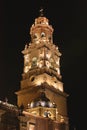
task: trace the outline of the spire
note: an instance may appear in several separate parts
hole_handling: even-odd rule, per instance
[[[39,9],[40,15],[42,18],[44,14],[43,11],[44,11],[42,7],[41,7],[40,11]]]

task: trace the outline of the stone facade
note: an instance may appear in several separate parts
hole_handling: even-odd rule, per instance
[[[67,111],[67,98],[68,94],[64,92],[64,87],[62,82],[62,78],[60,70],[60,60],[61,54],[58,48],[53,42],[53,31],[54,31],[53,27],[49,24],[49,20],[41,14],[42,15],[37,18],[36,18],[34,23],[31,27],[30,30],[31,42],[28,44],[26,44],[24,49],[22,52],[24,59],[24,64],[22,76],[22,79],[20,83],[20,89],[18,92],[14,92],[17,94],[17,101],[18,107],[12,105],[1,101],[0,104],[1,107],[0,112],[0,130],[69,130],[69,125]]]

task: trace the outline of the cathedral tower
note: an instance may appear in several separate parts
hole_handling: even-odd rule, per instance
[[[61,73],[60,70],[60,60],[61,54],[58,48],[53,42],[53,31],[54,31],[53,27],[49,24],[49,20],[45,17],[44,17],[42,11],[41,14],[38,18],[35,19],[34,23],[31,27],[30,29],[31,41],[29,44],[26,44],[24,49],[22,52],[24,59],[24,66],[23,70],[22,79],[20,83],[20,89],[17,93],[16,91],[17,97],[17,101],[18,106],[22,106],[23,104],[24,109],[23,113],[25,116],[26,114],[29,115],[32,117],[32,122],[30,119],[32,130],[34,127],[32,124],[36,124],[36,121],[33,120],[35,119],[41,118],[38,120],[43,122],[43,120],[47,117],[53,122],[55,122],[59,124],[63,123],[65,124],[63,128],[62,127],[60,128],[56,126],[58,125],[51,125],[54,126],[49,129],[52,130],[68,130],[68,124],[67,105],[67,95],[64,91]],[[35,129],[36,130],[41,130],[45,129],[48,130],[49,128],[44,126],[44,128],[43,129],[35,127]],[[20,120],[25,121],[26,116],[25,117],[21,117]],[[30,121],[28,120],[28,118],[26,122]],[[21,125],[21,130],[22,130],[22,126]]]

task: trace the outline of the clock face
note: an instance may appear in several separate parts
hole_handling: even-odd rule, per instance
[[[34,62],[38,61],[37,60],[37,57],[33,57],[32,60]]]

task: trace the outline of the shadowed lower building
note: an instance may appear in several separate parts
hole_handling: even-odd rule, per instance
[[[18,107],[14,105],[7,102],[0,101],[0,130],[19,130],[20,128],[20,120],[18,118],[20,114],[18,113],[20,113],[20,109],[18,109]]]
[[[54,31],[53,27],[49,24],[49,20],[45,17],[44,17],[42,11],[41,14],[38,18],[36,18],[30,29],[31,41],[29,44],[26,44],[24,49],[22,52],[24,59],[24,65],[23,70],[22,79],[20,83],[20,89],[17,93],[16,91],[17,97],[17,105],[18,103],[17,114],[14,113],[13,121],[15,117],[16,118],[17,128],[16,127],[12,129],[11,130],[17,130],[15,129],[26,130],[69,130],[69,124],[67,112],[67,93],[64,92],[61,73],[60,72],[60,60],[61,54],[59,51],[58,46],[56,46],[53,42],[53,31]],[[5,113],[7,113],[6,109],[5,112],[3,110],[1,114],[6,116]],[[8,126],[7,130],[10,130]],[[3,125],[3,120],[2,123]]]

